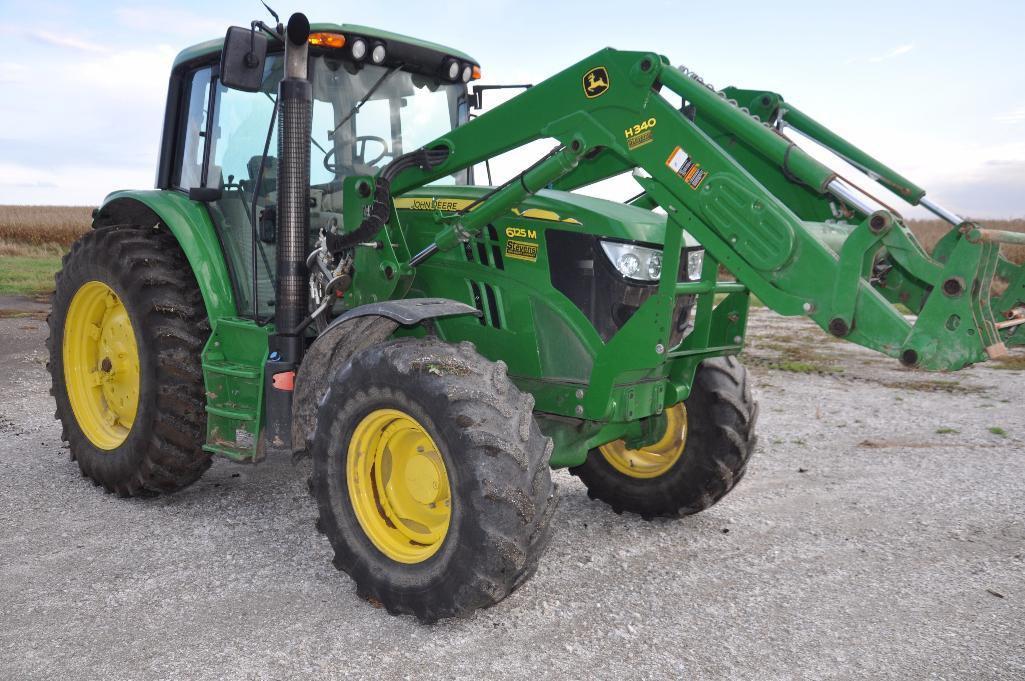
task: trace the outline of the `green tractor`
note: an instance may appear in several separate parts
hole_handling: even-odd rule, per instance
[[[297,13],[283,27],[257,21],[180,53],[171,73],[155,191],[115,191],[94,214],[94,229],[72,247],[58,275],[50,320],[49,365],[58,418],[83,475],[120,497],[173,493],[200,479],[214,455],[249,464],[274,456],[312,456],[311,490],[337,567],[351,575],[361,596],[428,622],[495,604],[531,576],[549,540],[556,497],[550,469],[566,467],[617,513],[676,518],[711,507],[740,481],[754,446],[757,411],[738,353],[743,349],[750,294],[781,314],[808,316],[827,332],[925,369],[956,369],[1001,353],[1025,341],[1025,274],[999,254],[999,244],[1023,237],[981,228],[924,199],[926,192],[804,115],[775,92],[712,88],[656,53],[602,50],[482,114],[478,62],[457,50],[359,25],[314,24]],[[786,135],[789,126],[833,150],[895,193],[950,220],[951,231],[932,253],[925,253],[898,215],[809,156]],[[491,158],[540,138],[553,140],[553,150],[503,185],[485,186],[474,173]],[[624,204],[583,196],[573,190],[632,171],[641,193]],[[990,294],[994,277],[1005,281],[1000,296]]]

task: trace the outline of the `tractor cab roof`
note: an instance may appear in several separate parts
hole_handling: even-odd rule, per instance
[[[405,50],[420,53],[430,62],[437,58],[453,58],[476,65],[479,63],[463,52],[435,43],[370,27],[355,24],[313,23],[310,32],[340,33],[350,40],[356,37],[383,42],[390,52],[394,46],[402,46]],[[196,44],[181,51],[174,60],[174,67],[194,61],[220,54],[224,41],[223,37]]]

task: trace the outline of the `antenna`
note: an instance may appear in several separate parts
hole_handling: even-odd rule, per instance
[[[279,15],[263,0],[261,0],[261,3],[272,16],[276,24],[280,24]]]

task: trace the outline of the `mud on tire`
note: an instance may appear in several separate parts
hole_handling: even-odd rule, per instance
[[[634,478],[617,471],[597,448],[590,451],[585,463],[569,470],[583,481],[591,498],[607,502],[617,514],[626,511],[636,513],[647,519],[655,517],[680,517],[705,510],[721,500],[743,477],[756,441],[754,432],[759,408],[752,397],[745,369],[735,357],[720,357],[705,360],[697,369],[691,393],[685,403],[689,429],[683,453],[673,466],[656,478]]]
[[[62,438],[70,444],[71,458],[77,461],[83,475],[109,491],[123,497],[175,492],[198,480],[210,464],[210,455],[202,450],[206,430],[205,397],[201,365],[201,351],[210,331],[202,298],[189,264],[174,237],[162,228],[111,226],[94,229],[77,241],[64,258],[56,282],[49,319],[48,368],[51,375],[51,392],[56,402],[55,417],[63,423]],[[89,281],[99,281],[110,287],[125,305],[134,330],[139,359],[139,406],[127,438],[114,450],[96,448],[81,429],[72,410],[65,385],[62,349],[67,311],[78,289]]]
[[[351,576],[360,597],[382,604],[391,614],[411,614],[425,622],[467,614],[500,601],[532,575],[551,536],[550,522],[557,502],[549,468],[552,442],[542,435],[532,415],[533,397],[520,392],[507,377],[504,363],[485,360],[468,342],[454,345],[434,339],[402,339],[375,345],[356,354],[332,379],[319,411],[317,426],[310,448],[313,460],[312,491],[319,508],[318,527],[326,534],[335,552],[334,565]],[[401,563],[379,550],[360,525],[348,493],[346,470],[350,442],[359,422],[380,409],[396,409],[416,419],[435,442],[447,468],[451,495],[451,515],[446,535],[436,553],[417,563]]]

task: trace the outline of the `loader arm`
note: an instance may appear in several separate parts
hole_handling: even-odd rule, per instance
[[[705,246],[712,267],[721,262],[752,293],[781,315],[806,315],[827,332],[901,360],[904,364],[932,370],[954,370],[1004,353],[1008,345],[1025,345],[1025,269],[1000,259],[999,243],[1022,241],[1022,235],[987,230],[960,219],[932,256],[921,247],[898,213],[876,203],[798,147],[782,130],[784,120],[825,144],[912,203],[925,203],[923,190],[786,104],[777,94],[746,91],[720,92],[656,54],[604,49],[425,146],[440,162],[405,168],[391,179],[391,193],[400,194],[538,139],[554,138],[560,146],[523,174],[462,211],[437,216],[442,227],[432,247],[409,260],[414,267],[437,251],[450,249],[537,190],[549,186],[570,190],[631,170],[645,193],[645,205],[662,207],[667,214],[666,259],[658,293],[664,296],[700,294],[710,301],[716,293],[737,293],[707,273],[702,283],[676,283],[673,255],[683,229]],[[998,299],[991,300],[991,282],[997,273],[1010,283]],[[751,107],[739,105],[732,95],[753,97]],[[900,302],[918,316],[909,318],[897,308]]]

